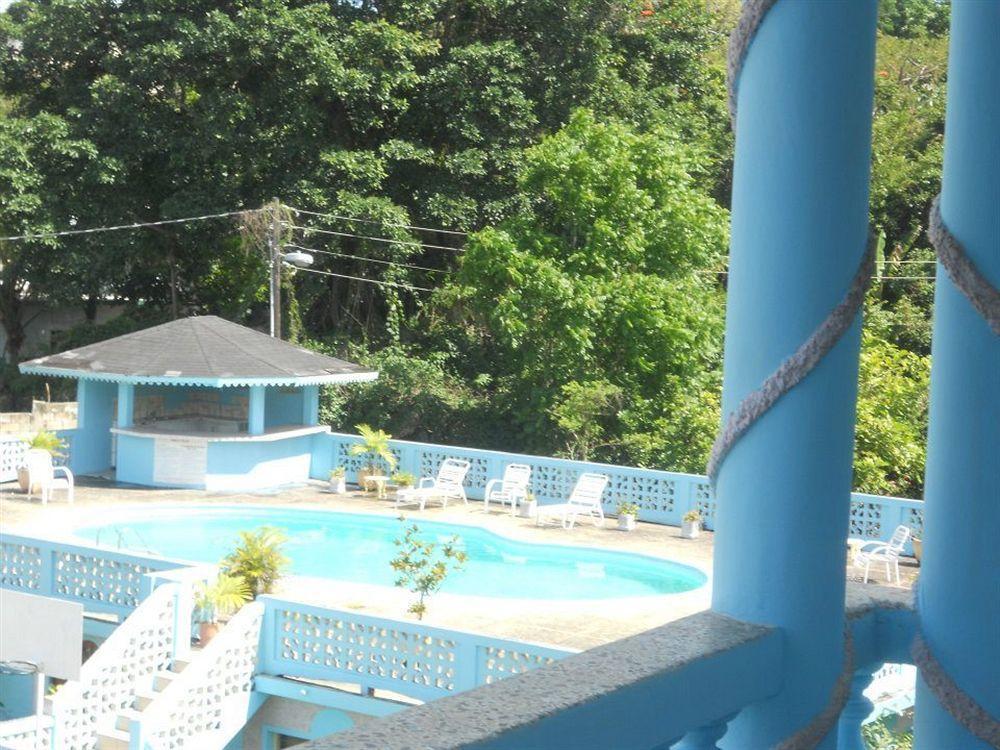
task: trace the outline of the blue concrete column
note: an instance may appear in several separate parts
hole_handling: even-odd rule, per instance
[[[993,716],[1000,718],[1000,545],[996,542],[1000,526],[1000,341],[939,265],[936,278],[929,435],[925,490],[926,503],[919,607],[925,640],[952,680]],[[941,216],[978,268],[995,286],[1000,287],[1000,49],[1000,2],[953,2]],[[990,746],[969,734],[939,705],[922,680],[918,680],[915,736],[917,749],[930,750],[941,748],[985,749]]]
[[[133,427],[133,422],[135,395],[135,388],[134,384],[126,383],[118,383],[117,390],[117,427],[123,428]]]
[[[876,0],[798,2],[779,0],[766,16],[748,53],[739,84],[722,414],[727,415],[809,337],[848,291],[866,247],[876,11]],[[828,703],[843,662],[845,568],[860,330],[858,321],[811,374],[783,398],[736,443],[718,474],[713,596],[713,609],[744,620],[783,627],[785,640],[784,688],[773,698],[745,709],[731,724],[720,745],[725,748],[769,748],[808,724]],[[837,745],[834,728],[819,747],[830,750]]]
[[[248,432],[252,435],[259,435],[264,432],[265,416],[265,386],[254,386],[249,387],[248,418]]]
[[[314,426],[318,424],[319,392],[319,386],[306,386],[302,388],[302,425]]]

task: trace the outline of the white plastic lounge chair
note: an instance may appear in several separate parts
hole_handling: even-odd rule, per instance
[[[489,512],[489,503],[495,502],[501,505],[510,504],[512,514],[516,512],[518,503],[525,500],[532,470],[529,465],[515,463],[506,466],[502,479],[492,479],[487,483],[484,494],[484,512]]]
[[[33,449],[28,451],[25,456],[25,465],[28,471],[29,483],[29,497],[33,495],[37,488],[40,493],[42,504],[46,504],[51,497],[54,490],[65,490],[69,504],[74,502],[74,480],[72,472],[66,467],[53,465],[51,454],[45,450]],[[61,478],[55,475],[62,474]]]
[[[596,473],[584,473],[579,478],[571,493],[567,502],[549,505],[539,505],[536,517],[536,526],[541,523],[542,518],[556,519],[561,521],[563,528],[573,528],[578,516],[583,515],[591,517],[594,521],[595,526],[604,526],[604,515],[601,501],[605,487],[609,480],[607,475]]]
[[[864,583],[868,582],[871,564],[884,564],[887,582],[892,580],[892,570],[895,570],[895,580],[898,586],[900,582],[898,559],[910,535],[910,530],[907,526],[899,525],[895,529],[889,542],[866,542],[857,549],[853,562],[854,566],[864,569]]]
[[[471,465],[469,461],[449,458],[443,461],[436,478],[426,477],[421,478],[417,487],[411,489],[399,491],[396,496],[395,507],[402,505],[419,505],[420,510],[424,510],[429,500],[440,500],[444,508],[450,499],[460,499],[467,504],[468,502],[463,483]]]

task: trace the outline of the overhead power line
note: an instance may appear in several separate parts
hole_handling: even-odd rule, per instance
[[[303,214],[343,221],[358,222],[390,227],[400,228],[462,236],[468,236],[468,232],[403,224],[403,223],[388,222],[372,219],[355,217],[319,212],[296,208],[291,206],[285,206],[289,209],[298,214]]]
[[[406,268],[442,274],[449,274],[450,272],[444,269],[440,269],[394,261],[386,260],[335,252],[327,250],[306,247],[292,243],[287,243],[283,246],[300,250],[312,253],[316,253],[348,259]]]
[[[414,291],[433,292],[433,288],[420,287],[402,283],[378,280],[363,277],[359,277],[316,269],[306,268],[299,268],[295,270],[352,280],[386,286],[402,288]]]
[[[406,246],[446,250],[459,253],[464,252],[463,248],[459,248],[448,246],[436,245],[418,242],[371,236],[357,234],[297,225],[285,223],[287,227],[307,232],[313,232],[328,235],[374,241],[395,244]]]
[[[228,217],[241,214],[260,211],[262,209],[247,209],[197,216],[147,222],[138,222],[127,224],[80,229],[63,230],[50,232],[43,232],[11,236],[0,237],[0,241],[16,241],[47,238],[134,229],[155,226],[202,221],[212,219]]]

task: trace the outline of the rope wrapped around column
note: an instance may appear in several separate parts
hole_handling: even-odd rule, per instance
[[[728,417],[713,444],[706,471],[711,483],[714,487],[719,470],[727,454],[743,434],[786,393],[805,378],[835,345],[852,324],[861,308],[874,271],[875,246],[874,237],[870,235],[866,250],[845,296],[807,340],[770,375],[758,389],[748,394]],[[769,10],[776,4],[777,0],[746,0],[742,6],[739,21],[730,38],[728,61],[728,99],[733,128],[736,124],[738,84],[743,65],[754,37]]]
[[[911,654],[923,680],[938,701],[956,721],[974,736],[995,748],[1000,749],[1000,720],[992,716],[953,681],[931,651],[922,634],[917,632],[911,650]]]
[[[969,257],[962,245],[949,230],[941,215],[940,194],[932,202],[928,234],[940,262],[957,288],[962,292],[995,334],[1000,335],[1000,293],[980,271]]]
[[[827,706],[805,726],[786,739],[774,746],[773,750],[811,750],[816,747],[837,723],[850,695],[851,682],[855,666],[855,659],[852,634],[849,621],[844,631],[844,666],[833,686]]]
[[[714,442],[706,473],[714,487],[720,467],[731,449],[744,433],[786,393],[805,378],[837,343],[853,323],[861,308],[874,271],[875,247],[874,237],[870,236],[858,268],[844,297],[800,347],[777,368],[757,389],[746,396],[729,416]],[[775,746],[772,750],[810,750],[818,745],[834,727],[849,697],[855,659],[849,620],[845,625],[843,668],[833,685],[828,703],[809,723]],[[728,62],[728,103],[734,131],[736,126],[738,83],[741,71],[751,44],[763,20],[778,0],[744,0],[739,21],[730,38]]]

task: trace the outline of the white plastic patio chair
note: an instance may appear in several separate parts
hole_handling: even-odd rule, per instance
[[[594,521],[595,526],[602,526],[604,522],[604,515],[602,505],[602,496],[609,479],[607,475],[596,473],[584,473],[578,479],[567,501],[563,503],[538,506],[536,517],[536,525],[540,525],[542,518],[558,519],[564,528],[572,529],[578,516],[583,515],[591,517]]]
[[[402,505],[418,505],[421,511],[425,509],[428,500],[440,500],[444,508],[450,499],[460,499],[467,505],[468,501],[463,484],[471,465],[469,461],[450,458],[444,460],[439,469],[437,477],[422,477],[417,487],[397,492],[395,503],[396,509]]]
[[[69,504],[74,502],[74,480],[73,475],[69,468],[62,466],[57,467],[53,465],[51,454],[45,450],[31,449],[25,454],[25,465],[28,471],[29,497],[34,496],[36,489],[40,492],[42,504],[46,504],[51,497],[54,490],[65,490]]]
[[[900,584],[900,577],[898,559],[911,533],[909,527],[900,524],[894,531],[890,541],[886,543],[873,541],[864,543],[856,551],[853,562],[854,566],[864,569],[864,582],[868,583],[871,564],[885,564],[886,581],[892,581],[892,573],[894,569],[896,585]]]
[[[528,465],[515,463],[506,466],[502,479],[492,479],[487,483],[484,494],[484,512],[489,512],[489,503],[495,502],[501,505],[510,504],[512,514],[516,513],[518,502],[522,502],[526,499],[532,468]]]

